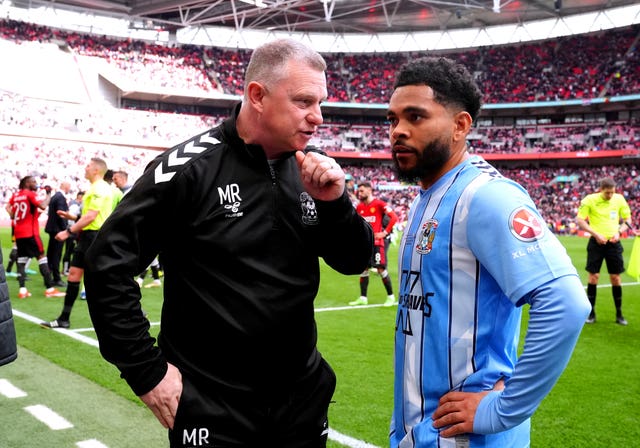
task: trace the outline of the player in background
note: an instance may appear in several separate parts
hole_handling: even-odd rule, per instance
[[[637,236],[640,232],[632,229],[630,208],[623,195],[615,192],[615,181],[610,178],[602,178],[599,183],[599,191],[586,196],[581,200],[576,220],[578,227],[591,235],[587,245],[587,258],[586,269],[588,273],[587,296],[591,304],[592,309],[586,321],[589,325],[596,322],[595,308],[597,289],[602,263],[606,261],[607,270],[609,274],[616,313],[616,323],[625,327],[628,323],[622,313],[622,287],[621,274],[624,270],[623,249],[620,239],[620,235],[629,229]]]
[[[92,245],[101,226],[114,209],[116,201],[114,199],[114,188],[103,179],[107,169],[107,164],[102,158],[93,157],[85,167],[85,178],[91,182],[83,199],[83,207],[80,217],[68,228],[58,233],[55,237],[58,241],[65,241],[70,237],[77,237],[77,245],[72,257],[64,303],[61,312],[57,318],[48,322],[41,322],[41,326],[49,328],[70,328],[70,317],[74,303],[78,297],[85,267],[87,262],[86,255],[88,248]],[[68,219],[72,216],[64,214]]]
[[[82,203],[85,192],[83,191],[78,191],[75,198],[70,201],[67,213],[58,212],[58,215],[67,219],[67,225],[71,226],[80,218],[82,207]],[[76,240],[74,237],[70,237],[65,240],[63,263],[63,275],[68,277],[72,254],[76,246]]]
[[[380,276],[387,295],[386,299],[382,306],[388,307],[396,305],[397,302],[393,293],[392,283],[387,270],[387,247],[385,243],[386,239],[391,233],[398,219],[396,214],[388,204],[380,199],[374,197],[372,186],[369,182],[363,182],[358,185],[357,194],[359,202],[356,208],[358,214],[364,218],[372,227],[374,234],[374,251],[368,268],[361,273],[359,281],[360,289],[360,297],[348,304],[352,306],[363,305],[368,305],[368,299],[367,294],[369,283],[370,268],[375,268]],[[385,215],[389,218],[386,227],[383,227],[383,222]]]
[[[46,198],[39,200],[36,193],[38,189],[36,179],[32,176],[26,176],[20,180],[19,189],[11,198],[6,208],[11,218],[14,222],[14,235],[16,240],[18,260],[17,262],[18,270],[19,292],[18,297],[22,299],[32,296],[26,287],[26,265],[30,258],[37,258],[40,272],[46,285],[45,297],[56,297],[64,295],[53,286],[52,275],[48,265],[48,260],[45,255],[44,246],[40,235],[39,218],[41,211],[46,209],[51,198],[51,188],[46,189]]]

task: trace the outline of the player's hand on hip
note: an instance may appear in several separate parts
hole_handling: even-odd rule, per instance
[[[311,152],[305,153],[301,151],[297,151],[295,156],[299,167],[301,177],[305,190],[315,199],[326,201],[336,200],[343,195],[345,186],[345,174],[341,168],[334,159],[315,152]]]
[[[183,386],[181,372],[173,365],[168,362],[168,367],[167,372],[161,382],[153,389],[149,392],[139,397],[151,410],[164,428],[173,429],[174,424],[179,402],[182,392]]]
[[[436,411],[432,414],[433,424],[434,428],[445,428],[440,431],[440,436],[445,437],[451,437],[466,433],[472,433],[475,414],[478,406],[483,397],[491,391],[484,391],[482,392],[450,392],[441,397]]]

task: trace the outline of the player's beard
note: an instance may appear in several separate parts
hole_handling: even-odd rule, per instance
[[[446,140],[442,138],[427,143],[422,152],[414,150],[416,161],[415,165],[410,168],[401,169],[394,153],[393,156],[394,167],[400,181],[415,183],[424,179],[432,177],[439,173],[442,168],[451,157],[451,152],[450,147]]]

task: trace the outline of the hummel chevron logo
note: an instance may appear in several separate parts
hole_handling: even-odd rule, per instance
[[[198,154],[207,149],[207,145],[202,145],[202,143],[207,143],[213,145],[220,143],[220,141],[207,135],[200,137],[200,140],[197,144],[193,141],[189,141],[184,147],[178,147],[170,153],[166,161],[167,165],[166,170],[161,162],[156,168],[154,174],[155,183],[157,184],[171,180],[176,171],[172,168],[182,165],[191,159],[193,155]]]

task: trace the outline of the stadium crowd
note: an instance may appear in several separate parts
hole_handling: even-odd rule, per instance
[[[128,171],[130,181],[136,181],[145,167],[160,152],[155,150],[94,144],[66,143],[53,144],[51,140],[27,139],[18,143],[3,143],[0,149],[0,221],[7,219],[4,208],[11,195],[16,191],[20,179],[27,175],[34,175],[38,180],[40,187],[49,186],[54,188],[65,180],[71,183],[69,199],[75,197],[76,193],[87,188],[86,181],[83,177],[83,168],[91,157],[96,156],[107,159],[110,169]],[[552,230],[557,233],[576,233],[575,218],[580,199],[586,192],[595,192],[598,187],[597,182],[601,177],[612,176],[619,186],[618,191],[625,196],[634,214],[633,221],[640,222],[640,166],[626,164],[591,167],[500,168],[503,174],[519,183],[528,190]],[[409,206],[418,189],[398,183],[391,165],[353,164],[341,162],[344,170],[354,178],[356,185],[366,180],[373,184],[377,196],[391,204],[398,215],[400,224],[405,221]]]
[[[99,136],[121,137],[127,141],[140,141],[152,146],[169,146],[173,143],[179,143],[199,130],[204,131],[222,121],[224,115],[200,115],[114,108],[105,106],[97,108],[54,102],[47,102],[5,92],[0,94],[0,121],[5,128],[58,130],[71,132],[75,135],[84,134]],[[595,151],[617,149],[640,150],[640,124],[634,119],[628,122],[582,123],[559,125],[476,126],[469,136],[471,151],[477,153],[537,153]],[[328,116],[311,143],[328,151],[345,152],[388,152],[387,124],[381,119],[372,118],[363,123],[351,123]]]
[[[41,185],[57,186],[63,179],[72,182],[70,196],[85,188],[82,168],[90,157],[97,156],[107,160],[110,168],[127,171],[132,181],[138,177],[146,164],[162,150],[214,126],[224,118],[226,114],[195,114],[126,109],[49,101],[0,91],[0,140],[0,211],[17,186],[20,178],[28,174],[37,176]],[[489,47],[441,54],[464,63],[477,77],[483,89],[486,104],[579,99],[640,93],[640,66],[635,43],[640,37],[640,25],[590,34],[519,45]],[[220,93],[239,95],[243,90],[242,80],[250,54],[248,50],[200,47],[191,45],[167,46],[133,40],[82,34],[4,19],[0,21],[0,38],[17,45],[27,42],[54,43],[82,56],[100,58],[136,85],[150,88],[187,90],[194,96]],[[567,123],[496,125],[480,122],[469,136],[470,152],[510,154],[597,151],[612,149],[640,150],[640,126],[637,115],[630,114],[628,120]],[[634,221],[639,223],[640,197],[639,176],[636,165],[589,167],[501,168],[504,174],[522,184],[531,194],[552,229],[559,233],[576,232],[574,221],[579,199],[584,193],[597,190],[597,180],[606,174],[615,178],[635,214]],[[387,54],[326,54],[329,102],[382,103],[387,102],[397,66],[418,55],[414,53],[391,53]],[[363,117],[355,119],[327,116],[312,143],[325,150],[344,153],[388,151],[387,126],[383,118]],[[372,180],[378,196],[392,203],[402,223],[417,189],[398,184],[390,165],[351,164],[347,157],[342,165],[357,181]]]
[[[485,103],[505,103],[595,98],[606,96],[631,94],[640,92],[640,64],[635,43],[640,32],[640,25],[635,25],[585,35],[562,37],[556,39],[526,44],[485,47],[459,52],[437,53],[464,63],[478,79],[483,90]],[[217,48],[188,45],[173,46],[71,32],[5,19],[0,21],[0,38],[15,42],[61,42],[78,55],[102,58],[139,85],[192,90],[196,93],[218,92],[235,95],[241,93],[244,70],[250,55],[250,50]],[[395,71],[401,64],[424,53],[380,53],[376,54],[327,54],[329,102],[342,101],[361,103],[385,103],[388,98]]]

